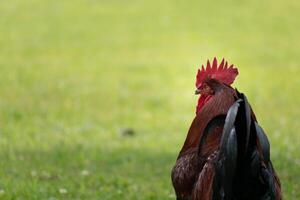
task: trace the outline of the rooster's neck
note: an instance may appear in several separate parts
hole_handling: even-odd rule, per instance
[[[204,97],[203,97],[206,101],[200,109],[192,123],[188,133],[186,139],[179,156],[183,154],[188,150],[194,148],[196,148],[199,142],[205,128],[210,121],[214,118],[221,115],[226,115],[230,107],[235,101],[235,90],[230,87],[224,87],[213,95],[209,97],[209,100]],[[199,101],[203,101],[200,96]]]

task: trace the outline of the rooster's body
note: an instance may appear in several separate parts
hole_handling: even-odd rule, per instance
[[[218,68],[216,58],[212,65],[208,62],[207,68],[198,72],[196,85],[197,91],[201,93],[197,108],[197,114],[191,125],[184,144],[179,154],[175,165],[172,171],[172,181],[176,193],[177,199],[184,200],[273,200],[281,200],[280,183],[270,160],[269,149],[269,143],[265,134],[257,122],[254,114],[244,95],[235,90],[230,86],[238,72],[233,66],[227,67],[227,61],[224,65],[224,59]]]

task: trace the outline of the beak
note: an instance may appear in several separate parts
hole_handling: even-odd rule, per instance
[[[196,89],[195,94],[195,95],[199,95],[201,92],[201,90],[200,89]]]

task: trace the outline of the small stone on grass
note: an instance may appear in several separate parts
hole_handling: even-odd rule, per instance
[[[67,189],[63,188],[60,188],[59,191],[60,194],[67,194],[68,193]]]

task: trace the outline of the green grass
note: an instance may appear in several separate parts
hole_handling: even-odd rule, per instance
[[[300,199],[300,147],[299,125],[300,80],[299,1],[261,0],[247,1],[227,0],[223,2],[170,0],[163,1],[111,0],[95,1],[10,0],[0,2],[0,170],[0,199],[50,199],[175,199],[170,179],[170,170],[181,147],[194,114],[197,97],[193,95],[196,68],[208,58],[214,57],[225,58],[239,67],[240,73],[235,85],[246,94],[260,122],[269,135],[272,158],[281,180],[285,199]],[[120,136],[119,131],[127,127],[135,129],[136,134],[131,137]]]

